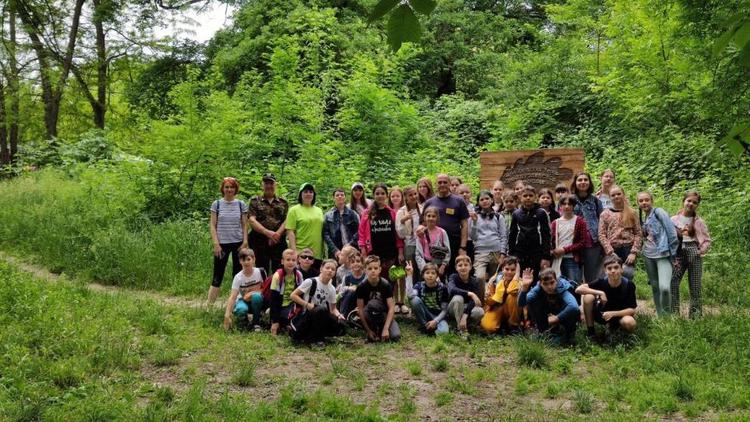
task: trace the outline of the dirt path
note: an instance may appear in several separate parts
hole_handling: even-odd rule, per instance
[[[161,293],[143,290],[125,289],[117,286],[105,285],[98,283],[85,283],[86,287],[90,290],[96,292],[113,294],[124,293],[140,299],[149,299],[160,303],[167,306],[172,306],[185,307],[199,309],[205,309],[207,303],[203,300],[197,299],[193,299],[171,296]],[[37,265],[25,262],[18,258],[10,255],[0,250],[0,259],[5,261],[20,270],[30,274],[37,278],[53,283],[65,283],[76,284],[75,280],[67,277],[64,273],[60,274],[53,273],[42,267]],[[218,299],[213,308],[221,309],[224,305],[223,301]]]

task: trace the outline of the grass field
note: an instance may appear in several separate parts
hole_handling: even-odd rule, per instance
[[[682,319],[656,320],[642,314],[636,336],[621,344],[598,346],[580,338],[576,348],[559,349],[525,337],[506,338],[473,336],[467,341],[452,335],[441,338],[420,336],[409,319],[402,321],[404,339],[398,344],[366,344],[358,333],[340,338],[324,347],[295,346],[286,337],[272,338],[268,333],[224,332],[220,328],[222,312],[188,308],[126,291],[96,292],[75,281],[51,282],[22,272],[7,263],[0,263],[0,311],[0,417],[7,420],[203,420],[393,419],[468,420],[634,419],[649,418],[750,419],[750,316],[745,312],[734,315],[722,311],[693,322]]]

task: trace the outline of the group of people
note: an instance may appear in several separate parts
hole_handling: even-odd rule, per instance
[[[400,337],[396,314],[412,314],[424,333],[447,333],[451,324],[462,334],[474,328],[486,333],[518,333],[533,328],[564,344],[572,341],[578,323],[583,319],[589,336],[597,336],[595,324],[604,324],[611,330],[634,331],[636,302],[634,278],[636,260],[642,256],[658,317],[679,312],[679,286],[686,270],[689,276],[691,318],[701,314],[702,259],[712,242],[705,224],[696,212],[702,198],[696,191],[686,193],[680,212],[671,217],[662,209],[655,207],[652,193],[640,192],[636,197],[638,211],[631,207],[623,188],[615,184],[615,172],[606,169],[601,176],[601,188],[597,191],[589,173],[577,173],[570,184],[558,184],[555,189],[538,189],[520,180],[507,187],[499,180],[473,198],[469,186],[456,177],[440,174],[435,179],[437,190],[427,177],[404,189],[374,183],[369,199],[361,182],[353,183],[350,193],[340,188],[333,191],[333,207],[326,212],[316,205],[317,193],[312,183],[301,184],[294,207],[276,194],[277,178],[269,172],[262,176],[263,193],[245,203],[238,199],[239,183],[231,176],[221,180],[222,198],[212,202],[210,227],[214,248],[214,273],[208,296],[209,305],[217,299],[230,254],[235,274],[223,324],[229,329],[235,322],[260,330],[262,316],[269,309],[271,333],[286,329],[295,339],[312,341],[341,334],[347,325],[362,329],[371,341],[395,340]]]

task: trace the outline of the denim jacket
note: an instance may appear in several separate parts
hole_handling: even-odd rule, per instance
[[[575,214],[584,218],[589,230],[593,244],[598,244],[599,218],[604,209],[601,202],[595,195],[589,195],[584,199],[578,198],[578,203],[573,210]]]
[[[334,207],[325,214],[324,219],[323,237],[328,249],[328,253],[329,257],[333,258],[336,252],[341,250],[345,245],[342,244],[341,228],[342,220],[349,240],[348,244],[356,248],[358,244],[358,236],[359,218],[355,212],[345,206],[343,215]]]
[[[657,250],[656,252],[662,255],[666,253],[671,257],[676,255],[678,244],[678,239],[676,229],[669,216],[662,208],[654,208],[648,216],[643,224],[644,235],[649,235],[653,237]]]

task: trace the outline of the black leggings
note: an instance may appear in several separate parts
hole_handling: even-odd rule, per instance
[[[242,270],[242,267],[239,261],[239,249],[243,242],[236,242],[238,243],[219,244],[222,249],[219,257],[214,255],[213,275],[212,284],[213,287],[220,287],[224,277],[226,267],[230,252],[232,257],[232,277]]]

